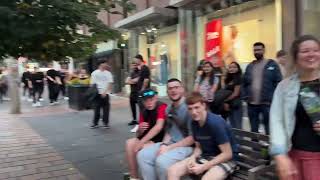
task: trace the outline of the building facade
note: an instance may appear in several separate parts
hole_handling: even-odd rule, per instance
[[[131,2],[137,3],[137,11],[133,13],[128,17],[123,19],[117,15],[107,14],[108,25],[121,29],[125,32],[129,42],[128,51],[128,61],[130,61],[135,54],[142,54],[151,70],[153,86],[157,88],[161,97],[166,94],[166,83],[167,79],[174,77],[182,79],[188,90],[192,89],[197,65],[200,60],[205,59],[217,64],[220,66],[224,66],[233,61],[239,62],[243,68],[254,59],[252,49],[253,42],[263,42],[266,46],[266,58],[274,58],[277,51],[281,49],[289,50],[291,43],[298,35],[305,34],[312,34],[320,37],[320,21],[316,21],[320,14],[320,1],[316,0],[163,0],[159,1],[155,0],[136,0]]]

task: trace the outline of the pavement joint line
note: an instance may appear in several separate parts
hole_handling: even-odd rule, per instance
[[[2,123],[2,128],[0,128],[0,135],[1,138],[0,143],[0,178],[3,179],[5,178],[10,179],[19,179],[23,180],[23,177],[28,177],[37,176],[42,171],[47,169],[48,171],[52,172],[48,178],[53,177],[67,177],[71,175],[82,177],[84,177],[80,179],[86,179],[86,177],[80,173],[80,172],[70,161],[66,161],[60,153],[48,143],[46,139],[40,135],[30,127],[27,123],[22,120],[20,116],[9,115],[6,121],[0,121],[0,126]],[[57,164],[58,160],[59,162],[64,164]],[[7,131],[7,133],[3,133],[2,131]],[[0,111],[0,117],[2,114]],[[5,135],[1,137],[1,134]]]

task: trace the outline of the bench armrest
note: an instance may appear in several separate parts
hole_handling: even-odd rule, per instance
[[[271,165],[262,165],[255,167],[251,169],[249,169],[248,174],[248,180],[257,180],[259,176],[267,172],[273,172],[275,167],[275,162],[272,161],[270,164]]]

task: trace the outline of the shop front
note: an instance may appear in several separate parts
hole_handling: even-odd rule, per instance
[[[161,29],[152,28],[154,33],[152,41],[149,34],[148,36],[147,33],[140,33],[139,38],[139,52],[144,56],[142,57],[147,57],[146,62],[150,68],[151,72],[152,85],[157,88],[160,96],[166,96],[166,83],[169,78],[180,78],[180,68],[178,58],[179,60],[178,40],[177,25],[173,25],[173,26],[161,28]]]
[[[129,63],[136,54],[140,54],[144,57],[145,63],[149,66],[151,73],[151,86],[157,90],[160,96],[166,96],[166,83],[168,79],[173,77],[180,78],[179,53],[179,47],[177,19],[177,12],[173,9],[154,7],[147,9],[118,22],[115,26],[118,28],[122,28],[130,30],[130,35],[129,44],[133,44],[133,46],[129,46]]]
[[[222,0],[216,1],[207,1],[203,0],[197,1],[188,1],[187,3],[183,3],[183,1],[175,0],[176,6],[183,9],[192,10],[194,13],[196,24],[196,32],[197,36],[196,45],[196,54],[197,60],[205,59],[212,62],[216,65],[220,66],[224,66],[234,61],[238,62],[243,68],[254,59],[252,47],[255,42],[263,42],[266,46],[266,58],[275,58],[275,55],[278,50],[282,49],[282,26],[281,1],[277,0],[254,0],[226,1]]]

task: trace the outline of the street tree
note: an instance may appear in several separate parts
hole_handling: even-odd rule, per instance
[[[108,27],[97,18],[98,13],[104,10],[110,13],[114,7],[115,0],[1,0],[0,3],[0,58],[13,57],[16,59],[21,56],[40,61],[60,61],[70,57],[75,59],[84,58],[95,52],[96,48],[96,44],[113,39],[118,39],[120,33],[117,31]],[[19,109],[11,113],[20,113]],[[84,28],[86,32],[81,32]]]

